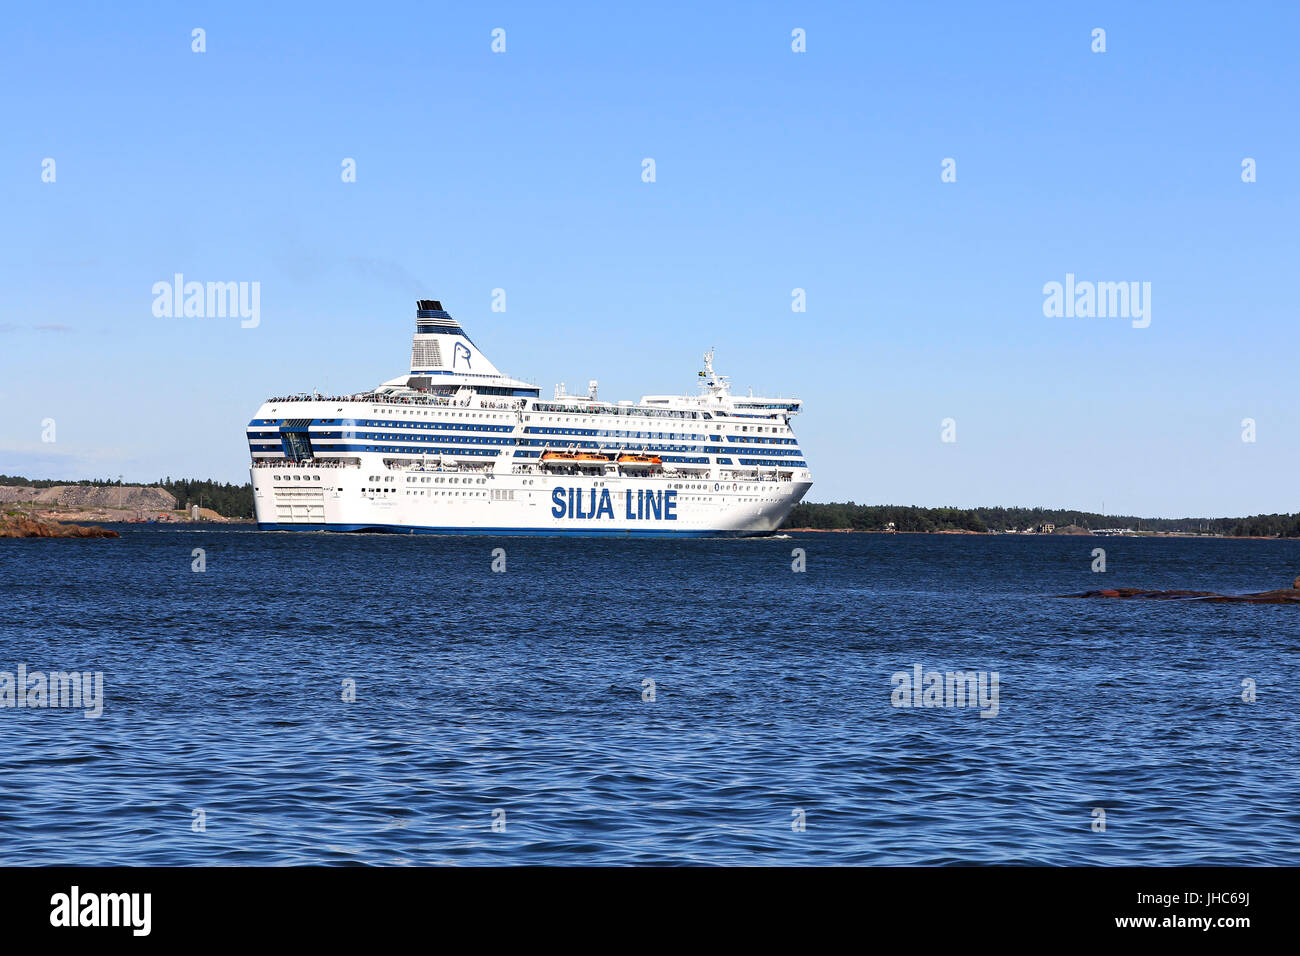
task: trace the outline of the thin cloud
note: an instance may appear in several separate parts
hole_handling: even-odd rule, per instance
[[[394,260],[373,258],[352,257],[347,260],[348,264],[361,279],[372,280],[408,294],[422,294],[428,284],[419,279],[404,266]]]

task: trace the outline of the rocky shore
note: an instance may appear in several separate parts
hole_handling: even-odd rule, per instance
[[[86,526],[38,520],[24,516],[0,516],[0,538],[116,538],[121,536],[117,531],[96,526]]]
[[[1065,598],[1138,599],[1143,600],[1188,600],[1221,603],[1282,604],[1300,604],[1300,577],[1296,577],[1291,587],[1245,594],[1227,595],[1214,592],[1185,590],[1148,590],[1133,588],[1113,588],[1092,590],[1076,594],[1056,595]]]

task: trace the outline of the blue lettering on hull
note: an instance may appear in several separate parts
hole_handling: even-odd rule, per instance
[[[614,519],[615,513],[609,489],[587,489],[585,495],[583,489],[556,487],[552,493],[552,516],[557,519]],[[632,521],[655,521],[676,520],[677,490],[647,491],[643,489],[636,491],[635,499],[630,492],[625,495],[625,519]]]

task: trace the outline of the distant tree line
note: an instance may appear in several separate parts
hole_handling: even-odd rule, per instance
[[[894,522],[895,530],[911,532],[951,530],[988,531],[988,526],[972,511],[954,508],[923,508],[912,506],[867,506],[849,502],[821,504],[801,503],[794,508],[783,524],[787,528],[847,529],[866,531],[884,530],[888,522]]]
[[[1300,537],[1300,514],[1273,514],[1269,515],[1259,515],[1239,520],[1230,533],[1236,536],[1265,536]]]
[[[965,509],[950,507],[931,508],[891,505],[860,505],[850,501],[842,503],[801,503],[794,508],[781,527],[787,528],[844,529],[866,531],[883,531],[890,521],[898,532],[973,531],[1019,531],[1049,523],[1060,529],[1071,525],[1087,529],[1124,528],[1147,531],[1216,533],[1229,536],[1300,537],[1300,514],[1275,514],[1236,518],[1198,518],[1158,519],[1044,508],[984,507]],[[175,496],[180,507],[199,503],[225,517],[251,517],[253,513],[252,483],[237,485],[197,479],[174,479],[167,477],[155,483]],[[58,485],[104,486],[116,487],[128,484],[118,479],[86,479],[73,481],[0,475],[0,485],[46,488]]]
[[[251,483],[240,485],[220,483],[208,480],[190,479],[174,479],[168,478],[158,480],[157,484],[175,496],[179,506],[186,507],[194,503],[212,509],[224,517],[248,518],[253,516],[253,495]]]
[[[1126,528],[1145,531],[1214,533],[1231,536],[1263,536],[1300,537],[1300,514],[1259,515],[1246,518],[1202,518],[1158,519],[1044,508],[984,507],[964,509],[951,507],[931,508],[889,505],[860,505],[853,502],[839,503],[801,503],[794,508],[783,524],[783,528],[843,529],[867,531],[883,531],[890,521],[898,532],[975,531],[1019,531],[1049,523],[1059,529],[1071,526],[1092,530],[1108,528]]]
[[[196,479],[174,479],[168,478],[157,480],[154,485],[161,487],[176,497],[179,507],[184,508],[190,504],[199,504],[203,507],[212,509],[224,517],[251,517],[253,513],[253,497],[251,483],[239,485]],[[0,485],[42,488],[64,485],[72,486],[121,487],[127,486],[140,487],[140,483],[124,482],[119,479],[86,479],[73,481],[49,479],[31,479],[19,476],[0,475]]]
[[[102,479],[71,481],[51,479],[32,479],[20,476],[0,475],[0,486],[27,486],[37,488],[45,488],[63,485],[98,486],[117,486],[126,484],[118,480]]]

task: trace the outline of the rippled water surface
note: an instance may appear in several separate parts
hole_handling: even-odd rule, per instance
[[[1049,595],[1107,585],[1250,591],[1285,585],[1300,572],[1300,542],[810,534],[767,540],[600,541],[303,534],[124,526],[119,541],[0,541],[0,669],[103,671],[104,713],[0,708],[0,861],[10,864],[850,863],[1300,864],[1297,679],[1300,675],[1300,607],[1054,600]],[[892,674],[922,668],[999,673],[998,715],[982,719],[978,708],[893,708]],[[1107,549],[1107,573],[1089,571],[1096,546]],[[806,549],[807,573],[792,573],[792,549]],[[1243,703],[1242,680],[1256,681],[1258,701]],[[192,572],[193,548],[205,549],[206,571]],[[490,570],[496,547],[505,548],[506,572]],[[1093,833],[1094,809],[1106,811],[1106,831]],[[341,700],[346,680],[355,681],[356,702]]]

